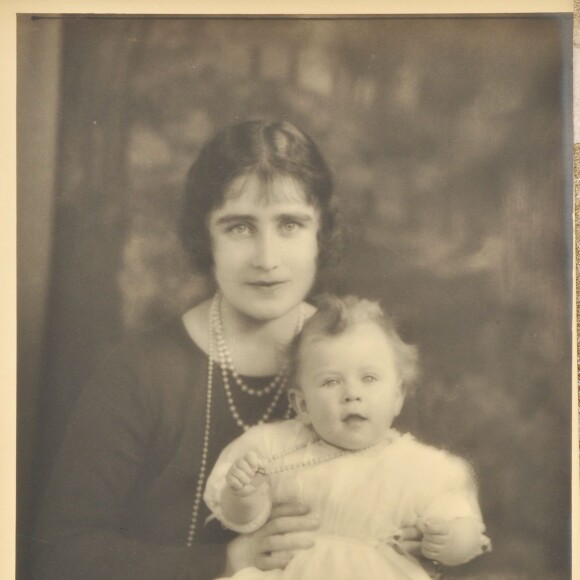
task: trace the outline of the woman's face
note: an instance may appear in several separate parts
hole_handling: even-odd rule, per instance
[[[266,321],[278,318],[288,313],[304,300],[314,282],[317,268],[319,211],[306,201],[306,197],[299,185],[289,177],[276,177],[268,187],[268,192],[264,193],[264,185],[256,176],[251,175],[234,181],[227,194],[223,205],[210,214],[208,223],[212,246],[215,279],[225,301],[241,314],[257,320]]]

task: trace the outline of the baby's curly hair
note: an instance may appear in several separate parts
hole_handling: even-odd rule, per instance
[[[404,342],[398,333],[391,319],[383,310],[378,302],[360,298],[352,295],[341,297],[330,294],[324,294],[315,300],[317,310],[311,318],[306,321],[302,330],[291,342],[288,352],[289,386],[299,387],[297,380],[300,363],[302,345],[307,338],[314,336],[337,336],[356,325],[367,323],[374,323],[382,330],[392,346],[394,354],[395,364],[404,389],[408,393],[413,391],[419,373],[418,354],[417,348]]]

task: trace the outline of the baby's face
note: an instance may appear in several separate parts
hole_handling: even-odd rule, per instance
[[[400,412],[404,399],[401,383],[395,365],[393,349],[390,342],[382,330],[375,323],[364,323],[356,326],[335,337],[313,337],[302,344],[300,354],[300,366],[297,378],[301,389],[294,389],[291,395],[300,418],[306,423],[311,425],[322,439],[341,448],[352,450],[363,449],[381,440],[390,428],[393,420]]]

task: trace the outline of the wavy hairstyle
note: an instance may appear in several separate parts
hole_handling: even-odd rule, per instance
[[[277,177],[290,177],[299,185],[306,195],[306,201],[318,209],[320,216],[320,225],[318,233],[318,266],[326,264],[335,253],[336,229],[336,212],[331,173],[316,143],[305,133],[291,123],[255,120],[244,122],[225,128],[205,144],[187,175],[180,227],[181,240],[195,270],[204,274],[210,273],[213,266],[213,258],[208,223],[210,213],[224,203],[234,180],[243,177],[257,176],[264,187],[264,194],[268,195],[271,185]]]

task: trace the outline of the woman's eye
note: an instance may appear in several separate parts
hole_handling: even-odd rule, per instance
[[[286,222],[281,225],[282,232],[287,233],[293,233],[299,229],[301,225],[297,222]]]
[[[246,235],[250,233],[250,227],[246,224],[241,223],[243,224],[236,224],[230,227],[227,231],[235,235]]]
[[[371,383],[377,381],[378,379],[379,378],[374,375],[364,375],[362,380],[363,380],[364,383]]]

